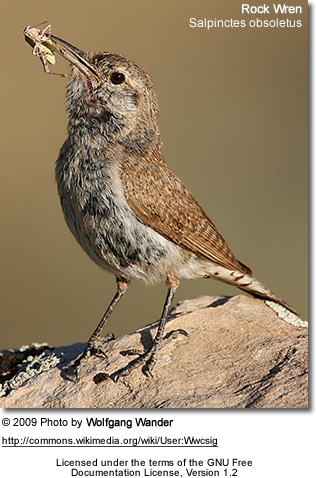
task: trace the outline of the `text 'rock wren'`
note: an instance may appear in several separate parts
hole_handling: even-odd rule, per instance
[[[110,377],[116,380],[141,364],[144,372],[150,374],[157,352],[163,343],[165,322],[180,279],[213,278],[234,285],[258,298],[270,300],[295,313],[293,309],[253,277],[250,269],[235,258],[222,236],[179,178],[169,169],[162,156],[162,146],[157,121],[159,111],[154,87],[148,74],[138,65],[122,56],[108,52],[86,53],[51,34],[28,27],[34,36],[27,41],[36,47],[36,51],[52,59],[54,51],[59,53],[73,65],[67,91],[67,105],[69,118],[68,137],[61,149],[56,166],[56,178],[64,216],[73,235],[92,260],[102,268],[113,273],[117,280],[117,292],[96,330],[92,335],[85,351],[75,362],[75,368],[90,355],[99,350],[101,331],[107,319],[127,289],[131,279],[141,279],[149,283],[165,280],[168,291],[157,333],[151,347]],[[182,329],[173,333],[185,333]]]

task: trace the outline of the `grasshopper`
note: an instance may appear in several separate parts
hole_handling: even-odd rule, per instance
[[[37,56],[41,61],[45,72],[49,74],[60,75],[58,76],[66,77],[66,74],[62,73],[50,72],[49,65],[55,65],[55,56],[52,50],[46,44],[53,44],[50,38],[51,29],[51,25],[47,25],[43,30],[41,30],[35,27],[27,26],[23,32],[26,40],[33,48],[33,55]],[[46,46],[42,43],[45,42]]]

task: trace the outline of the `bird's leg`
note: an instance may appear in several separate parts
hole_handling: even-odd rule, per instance
[[[151,376],[151,371],[155,363],[157,353],[164,344],[175,338],[180,334],[187,336],[187,332],[181,329],[175,330],[170,332],[163,337],[166,322],[170,308],[178,286],[178,280],[173,281],[168,277],[167,281],[168,291],[156,335],[150,348],[143,352],[135,350],[126,351],[122,353],[124,355],[139,354],[139,356],[127,364],[126,366],[115,372],[110,376],[114,381],[118,381],[119,378],[127,375],[134,369],[143,364],[142,370],[145,375]]]
[[[101,354],[106,357],[106,355],[101,347],[105,343],[103,342],[111,340],[114,338],[113,334],[109,334],[102,339],[101,334],[103,328],[112,312],[127,290],[130,282],[124,279],[117,278],[117,291],[115,295],[104,314],[100,322],[95,330],[91,336],[85,349],[82,354],[70,363],[67,368],[67,372],[71,373],[71,375],[75,375],[78,377],[80,374],[80,370],[82,366],[91,355]]]
[[[114,297],[103,316],[100,322],[95,330],[89,339],[87,347],[84,353],[86,355],[94,355],[100,353],[105,354],[100,348],[101,338],[101,334],[102,330],[106,323],[109,317],[127,290],[129,285],[129,281],[123,280],[119,278],[117,280],[117,291]],[[113,338],[113,334],[109,334],[108,338],[109,337]]]

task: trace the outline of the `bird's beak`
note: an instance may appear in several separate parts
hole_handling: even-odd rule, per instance
[[[93,77],[100,82],[101,80],[100,76],[96,70],[86,59],[87,54],[83,51],[63,40],[53,35],[49,34],[47,37],[42,39],[42,43],[48,48],[58,53],[66,59],[70,63],[74,66],[78,68],[81,72],[90,78]]]

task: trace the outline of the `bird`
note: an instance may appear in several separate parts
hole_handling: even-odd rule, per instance
[[[164,342],[180,334],[187,335],[186,331],[180,329],[164,337],[165,326],[170,308],[181,279],[211,278],[233,285],[255,297],[278,304],[295,315],[296,311],[254,277],[250,268],[236,258],[217,228],[183,183],[164,161],[158,121],[159,110],[156,92],[151,79],[147,72],[135,62],[119,54],[106,51],[96,52],[86,52],[49,33],[38,36],[46,49],[63,56],[71,65],[70,78],[67,87],[66,102],[68,115],[68,134],[56,163],[56,180],[63,213],[69,229],[88,256],[101,268],[115,275],[118,290],[91,337],[85,350],[72,364],[77,371],[91,355],[102,352],[100,344],[102,330],[112,312],[127,290],[131,281],[137,279],[152,284],[164,281],[168,290],[156,334],[149,348],[138,352],[138,356],[110,376],[116,381],[140,366],[146,375],[151,375],[158,353]]]

